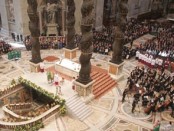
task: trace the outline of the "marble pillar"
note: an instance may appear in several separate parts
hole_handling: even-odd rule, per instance
[[[114,74],[112,75],[119,76],[121,74],[123,67],[123,63],[124,65],[122,58],[122,53],[124,42],[124,33],[123,33],[125,29],[126,19],[127,14],[128,10],[127,3],[128,0],[118,0],[117,2],[118,6],[117,4],[118,9],[117,16],[118,14],[118,18],[117,22],[118,21],[117,25],[115,29],[115,38],[113,46],[113,53],[112,58],[109,64],[109,73]]]
[[[30,61],[36,64],[42,61],[40,53],[40,45],[39,41],[40,31],[38,26],[39,24],[39,19],[37,11],[37,0],[27,0],[28,4],[28,10],[27,10],[30,21],[29,22],[29,29],[31,33],[31,37],[32,49],[31,54],[32,52],[32,59]]]

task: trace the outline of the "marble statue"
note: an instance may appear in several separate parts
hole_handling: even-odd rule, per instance
[[[50,23],[56,23],[56,13],[58,6],[57,4],[53,3],[52,4],[48,3],[47,2],[47,7],[46,8],[48,17],[47,22]]]

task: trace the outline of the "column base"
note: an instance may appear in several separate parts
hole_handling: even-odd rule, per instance
[[[76,54],[77,48],[71,50],[71,49],[64,48],[65,53],[64,57],[65,55],[65,58],[69,59],[73,59],[76,58],[77,55]]]
[[[88,96],[91,94],[92,94],[92,89],[94,81],[92,81],[89,83],[85,85],[76,81],[74,81],[75,86],[76,86],[75,90],[76,90],[79,96],[85,96],[83,97]]]
[[[122,73],[124,62],[123,62],[119,64],[115,64],[115,63],[110,62],[108,63],[109,65],[109,71],[107,71],[111,74],[111,78],[112,76],[115,80],[119,81],[120,80],[124,77]]]
[[[30,66],[30,71],[33,72],[40,72],[40,63],[36,64],[31,62],[29,62]]]
[[[57,29],[58,25],[55,23],[50,24],[52,23],[48,24],[47,25],[47,36],[54,34],[57,36],[58,36],[58,32]]]

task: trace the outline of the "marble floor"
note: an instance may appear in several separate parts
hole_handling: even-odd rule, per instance
[[[125,60],[125,62],[122,74],[125,76],[121,81],[119,81],[117,86],[108,92],[103,96],[97,99],[91,100],[87,105],[92,109],[93,113],[83,121],[81,121],[71,115],[71,114],[67,113],[67,115],[59,117],[60,116],[53,116],[46,121],[44,129],[40,129],[40,131],[48,131],[52,130],[57,131],[150,131],[153,127],[153,123],[156,119],[160,119],[163,122],[174,121],[174,120],[165,114],[170,114],[166,112],[163,114],[158,114],[158,113],[153,116],[144,114],[143,109],[137,107],[134,114],[131,113],[131,101],[132,101],[131,97],[126,97],[126,102],[122,103],[121,101],[122,97],[122,93],[126,85],[127,78],[131,70],[135,68],[139,63],[133,58],[129,60]],[[21,59],[14,61],[7,59],[7,55],[3,55],[0,59],[0,89],[7,88],[9,84],[12,79],[16,79],[20,76],[30,72],[29,60],[31,59],[31,52],[23,50]],[[108,69],[108,61],[110,60],[110,56],[106,56],[98,54],[93,54],[91,61],[92,65],[101,64],[101,69]],[[59,58],[64,57],[64,50],[41,50],[41,57],[44,58],[48,56],[55,56]],[[52,62],[44,61],[46,68],[49,68],[55,64]],[[72,60],[77,62],[80,55],[80,51],[79,50],[77,53],[77,58]]]

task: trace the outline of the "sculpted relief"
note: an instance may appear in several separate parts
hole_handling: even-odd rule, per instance
[[[8,9],[8,20],[12,22],[15,22],[14,11],[14,9],[13,0],[9,0],[7,1]]]

